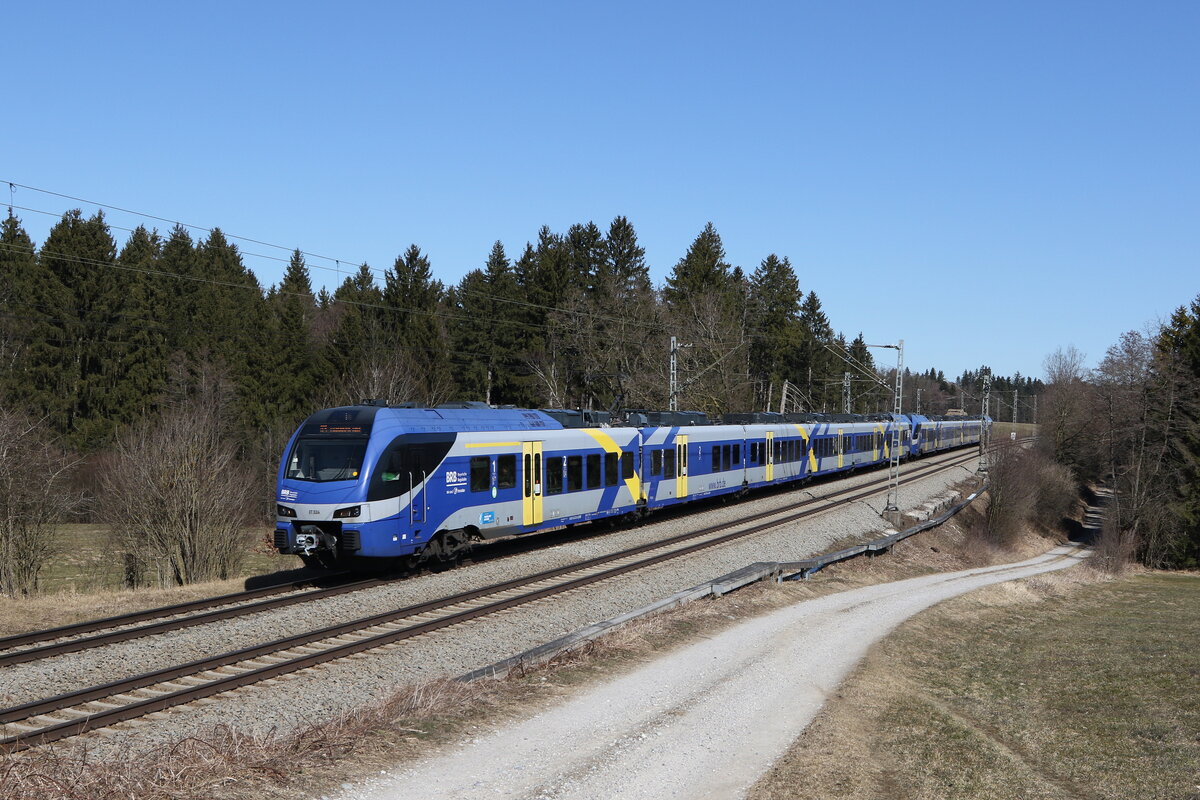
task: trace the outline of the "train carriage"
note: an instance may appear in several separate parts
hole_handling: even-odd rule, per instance
[[[364,405],[318,411],[302,424],[290,441],[279,469],[275,545],[280,552],[300,554],[306,562],[330,565],[356,559],[453,560],[477,541],[638,513],[704,498],[878,465],[888,460],[893,434],[898,427],[905,457],[977,442],[986,420],[883,415],[872,417],[806,415],[792,422],[771,414],[774,421],[716,425],[694,424],[702,415],[682,414],[662,419],[686,419],[689,424],[650,424],[622,427],[583,427],[580,413],[488,408],[425,409]]]

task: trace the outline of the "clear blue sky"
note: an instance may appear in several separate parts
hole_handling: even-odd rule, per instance
[[[905,339],[909,366],[937,366],[952,376],[985,362],[999,373],[1039,374],[1047,352],[1074,343],[1094,363],[1121,332],[1165,316],[1200,291],[1200,3],[1015,2],[1011,3],[288,3],[270,4],[11,3],[4,9],[0,61],[5,75],[0,128],[0,178],[383,268],[412,241],[429,253],[437,276],[450,284],[481,263],[497,238],[515,255],[543,223],[560,232],[575,222],[629,216],[646,248],[654,279],[660,282],[707,221],[714,221],[732,262],[750,271],[771,251],[791,258],[804,290],[816,290],[837,329],[878,343]],[[78,204],[18,188],[15,203],[57,214]],[[250,256],[246,261],[268,285],[280,279],[281,264]],[[54,218],[22,210],[25,226],[40,244]],[[131,228],[139,219],[111,212],[110,223]],[[314,281],[334,285],[337,275],[314,268]]]

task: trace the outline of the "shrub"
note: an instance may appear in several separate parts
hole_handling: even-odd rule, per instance
[[[71,473],[77,462],[60,449],[45,432],[42,421],[33,421],[15,410],[0,408],[0,591],[9,596],[26,595],[36,591],[40,572],[53,552],[55,526],[81,506],[81,496],[70,488]]]
[[[226,578],[237,568],[245,551],[247,510],[256,488],[248,470],[237,458],[237,446],[225,437],[220,404],[212,396],[187,399],[133,430],[117,443],[109,471],[101,477],[101,517],[112,526],[116,542],[125,557],[126,583],[140,583],[149,572],[160,586]]]

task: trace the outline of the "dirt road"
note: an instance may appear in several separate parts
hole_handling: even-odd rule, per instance
[[[1062,546],[1025,562],[903,580],[813,599],[746,622],[703,641],[677,649],[616,680],[581,690],[577,696],[555,707],[395,769],[390,776],[344,791],[338,800],[398,800],[402,798],[533,798],[587,800],[598,798],[738,798],[781,755],[818,712],[827,697],[874,643],[910,616],[941,601],[987,585],[1073,566],[1088,553]]]

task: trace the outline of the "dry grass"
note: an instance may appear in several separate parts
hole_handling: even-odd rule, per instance
[[[1200,576],[1142,572],[1120,580],[1087,566],[976,591],[914,618],[873,650],[797,743],[749,795],[755,800],[790,799],[801,784],[807,796],[825,798],[979,798],[983,800],[1033,797],[1200,798],[1200,696]]]
[[[0,597],[0,636],[10,635],[209,597],[244,590],[247,578],[288,572],[303,567],[298,557],[279,555],[257,547],[244,561],[241,576],[223,581],[215,581],[168,588],[121,589],[120,567],[111,552],[103,546],[103,529],[89,525],[66,525],[60,527],[60,546],[66,545],[42,583],[46,591],[26,597],[14,599]],[[283,575],[281,581],[295,576]]]
[[[404,686],[378,704],[304,730],[264,737],[250,737],[222,728],[203,739],[189,738],[169,747],[97,761],[78,745],[68,743],[0,761],[0,797],[13,800],[71,800],[136,797],[151,800],[215,798],[312,798],[341,783],[378,774],[413,755],[504,720],[524,716],[573,692],[578,686],[628,671],[667,649],[716,632],[748,618],[809,598],[885,581],[1021,558],[1026,551],[1044,551],[1052,542],[1032,534],[1022,541],[1023,550],[1016,554],[970,547],[957,520],[942,527],[900,543],[889,556],[857,559],[828,567],[810,581],[784,584],[758,584],[718,599],[702,601],[634,622],[555,658],[551,663],[520,671],[501,681],[481,681],[468,685],[446,680]]]
[[[1016,432],[1018,438],[1024,438],[1037,436],[1039,432],[1039,426],[1031,423],[1017,423],[994,421],[992,425],[991,438],[993,442],[1009,439],[1012,432]]]

